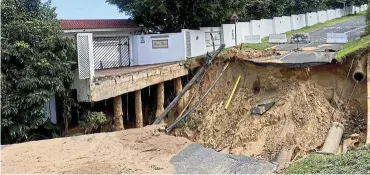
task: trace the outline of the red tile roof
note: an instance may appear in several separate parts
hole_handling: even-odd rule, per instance
[[[134,21],[127,19],[98,19],[96,20],[62,20],[60,21],[60,25],[63,30],[83,29],[98,29],[117,28],[135,28],[137,27]]]

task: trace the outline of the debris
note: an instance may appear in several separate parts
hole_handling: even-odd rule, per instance
[[[341,153],[345,153],[349,150],[355,148],[357,143],[359,143],[359,134],[355,133],[357,134],[352,134],[350,137],[350,138],[344,140],[343,143],[343,152]]]
[[[270,109],[271,109],[271,107],[276,103],[274,102],[269,102],[271,103],[261,104],[257,105],[257,107],[253,107],[251,110],[252,115],[253,114],[257,114],[261,115],[263,114]]]
[[[319,153],[328,154],[336,154],[338,150],[339,145],[341,141],[344,130],[344,126],[341,124],[337,122],[334,122],[331,128],[328,133],[328,135],[323,146],[321,151],[317,152]]]
[[[286,147],[288,146],[283,146],[280,150],[276,156],[272,161],[278,165],[277,170],[279,171],[285,169],[289,166],[290,162],[292,159],[295,147],[291,148]]]
[[[231,101],[237,87],[241,78],[241,76],[239,75],[237,80],[235,84],[231,94],[226,104],[225,109],[227,109],[230,104]]]

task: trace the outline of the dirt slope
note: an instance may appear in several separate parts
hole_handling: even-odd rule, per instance
[[[13,145],[3,148],[1,152],[2,156],[2,173],[8,173],[13,174],[17,173],[28,174],[34,173],[53,174],[67,173],[68,174],[79,174],[102,173],[106,174],[125,173],[175,173],[174,167],[170,163],[171,157],[179,152],[184,148],[188,146],[191,142],[184,138],[168,136],[158,132],[158,126],[150,126],[139,129],[132,129],[120,132],[104,133],[73,137],[31,142]]]
[[[309,68],[292,69],[275,67],[265,67],[253,65],[242,61],[236,61],[231,63],[224,75],[210,94],[187,122],[185,132],[178,130],[177,134],[186,136],[192,140],[202,143],[211,148],[234,154],[240,154],[258,157],[268,160],[272,159],[283,146],[295,152],[293,158],[297,159],[319,148],[324,142],[327,132],[333,121],[338,121],[344,123],[346,128],[345,135],[360,133],[363,139],[366,128],[365,118],[366,104],[366,85],[363,81],[355,90],[352,98],[348,104],[344,104],[350,96],[354,83],[349,80],[344,86],[343,98],[339,99],[338,95],[345,79],[350,64],[320,66],[309,69]],[[223,62],[210,67],[204,79],[202,88],[194,89],[199,96],[205,92],[223,67]],[[276,104],[262,116],[250,114],[251,108],[260,104],[274,101]],[[242,78],[229,108],[225,110],[225,105],[239,74]],[[338,109],[333,118],[332,113],[334,109]]]

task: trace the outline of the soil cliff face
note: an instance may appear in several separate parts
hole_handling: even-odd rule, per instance
[[[187,128],[177,134],[186,136],[191,139],[214,149],[234,154],[240,154],[253,156],[271,160],[283,146],[290,150],[294,150],[293,157],[297,159],[312,151],[319,149],[322,145],[332,122],[336,121],[345,124],[345,136],[355,133],[360,133],[363,143],[365,138],[367,101],[366,82],[360,82],[353,92],[352,98],[349,99],[355,84],[351,77],[345,81],[350,65],[350,59],[342,64],[317,66],[310,68],[298,68],[294,69],[281,67],[270,67],[257,66],[247,62],[239,61],[232,61],[220,81],[194,113],[187,120]],[[209,68],[200,86],[194,88],[193,92],[201,96],[208,88],[222,69],[225,63],[217,63]],[[269,102],[276,102],[272,108],[262,115],[252,115],[250,111],[252,107]],[[225,104],[239,75],[242,76],[229,108],[225,111]],[[339,96],[343,87],[343,95]]]

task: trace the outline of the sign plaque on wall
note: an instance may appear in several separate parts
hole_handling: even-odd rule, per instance
[[[168,48],[168,39],[165,39],[161,40],[152,40],[152,47],[153,49]]]
[[[145,43],[145,39],[144,36],[141,36],[140,38],[140,42],[143,43]]]

